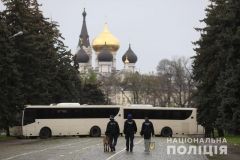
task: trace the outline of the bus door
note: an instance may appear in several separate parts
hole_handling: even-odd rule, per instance
[[[23,134],[25,136],[34,136],[36,135],[35,130],[36,132],[36,122],[35,124],[36,118],[35,120],[36,116],[36,110],[32,108],[27,109],[29,108],[25,109],[24,111],[23,116],[23,126],[22,124]]]
[[[120,107],[119,111],[115,118],[119,125],[120,131],[121,134],[123,131],[124,117],[123,109],[124,108]]]

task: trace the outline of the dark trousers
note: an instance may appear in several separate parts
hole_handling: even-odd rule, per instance
[[[114,135],[111,135],[109,136],[110,140],[110,147],[111,149],[115,149],[115,147],[117,143],[118,136]]]
[[[133,147],[134,134],[130,134],[132,135],[125,135],[126,143],[126,148],[128,151],[130,146],[130,151],[132,151]],[[129,142],[130,140],[130,144],[129,146]]]

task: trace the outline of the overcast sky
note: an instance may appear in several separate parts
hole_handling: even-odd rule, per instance
[[[208,3],[208,0],[38,0],[42,5],[43,14],[47,17],[52,17],[53,20],[58,22],[60,26],[60,30],[65,38],[65,43],[73,53],[76,49],[82,24],[82,14],[83,8],[86,8],[87,15],[86,19],[91,42],[103,29],[104,22],[107,22],[110,30],[120,41],[120,48],[117,54],[117,69],[122,69],[123,65],[121,58],[127,49],[130,42],[132,47],[138,58],[136,66],[142,72],[147,73],[155,70],[158,63],[161,59],[185,56],[186,57],[190,57],[195,54],[193,50],[194,47],[191,42],[195,41],[200,37],[199,33],[194,30],[194,27],[200,27],[204,25],[198,21],[205,17],[205,9]],[[0,5],[1,10],[4,8]]]

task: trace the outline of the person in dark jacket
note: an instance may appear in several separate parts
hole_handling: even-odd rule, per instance
[[[110,117],[110,121],[108,122],[106,130],[105,135],[109,137],[110,148],[112,152],[116,150],[115,147],[116,146],[118,137],[119,137],[120,131],[119,127],[118,122],[117,123],[114,119],[114,117],[112,114]]]
[[[133,143],[134,135],[137,131],[137,127],[135,122],[132,118],[132,115],[130,114],[128,114],[127,119],[124,124],[124,131],[123,131],[125,135],[126,143],[126,151],[129,151],[129,148],[131,153],[133,150]],[[130,140],[130,145],[129,143]]]
[[[151,136],[154,136],[154,129],[153,125],[151,121],[149,121],[148,117],[145,117],[145,120],[142,125],[141,132],[140,131],[141,136],[144,136],[145,152],[149,152],[149,148],[151,140]]]

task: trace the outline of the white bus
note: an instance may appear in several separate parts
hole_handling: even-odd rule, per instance
[[[22,126],[22,135],[26,137],[33,137],[48,138],[52,136],[84,135],[89,135],[93,137],[97,137],[105,134],[106,126],[109,120],[110,115],[115,116],[115,120],[119,123],[120,131],[123,132],[123,126],[128,114],[132,114],[133,118],[136,122],[139,134],[141,127],[142,123],[145,117],[149,117],[149,118],[153,123],[156,135],[161,135],[166,137],[179,134],[203,134],[203,129],[197,124],[196,117],[196,108],[173,108],[157,107],[153,107],[149,105],[132,105],[128,106],[112,105],[81,105],[77,103],[61,103],[54,105],[47,106],[37,105],[31,105],[27,106],[23,111]]]
[[[203,127],[197,124],[197,109],[195,108],[185,108],[153,107],[145,107],[134,105],[136,106],[126,107],[123,110],[124,119],[126,119],[128,114],[132,114],[133,117],[137,125],[139,131],[141,128],[142,124],[145,117],[148,117],[153,124],[155,132],[156,135],[160,135],[166,137],[170,137],[173,135],[203,134],[204,132]]]

